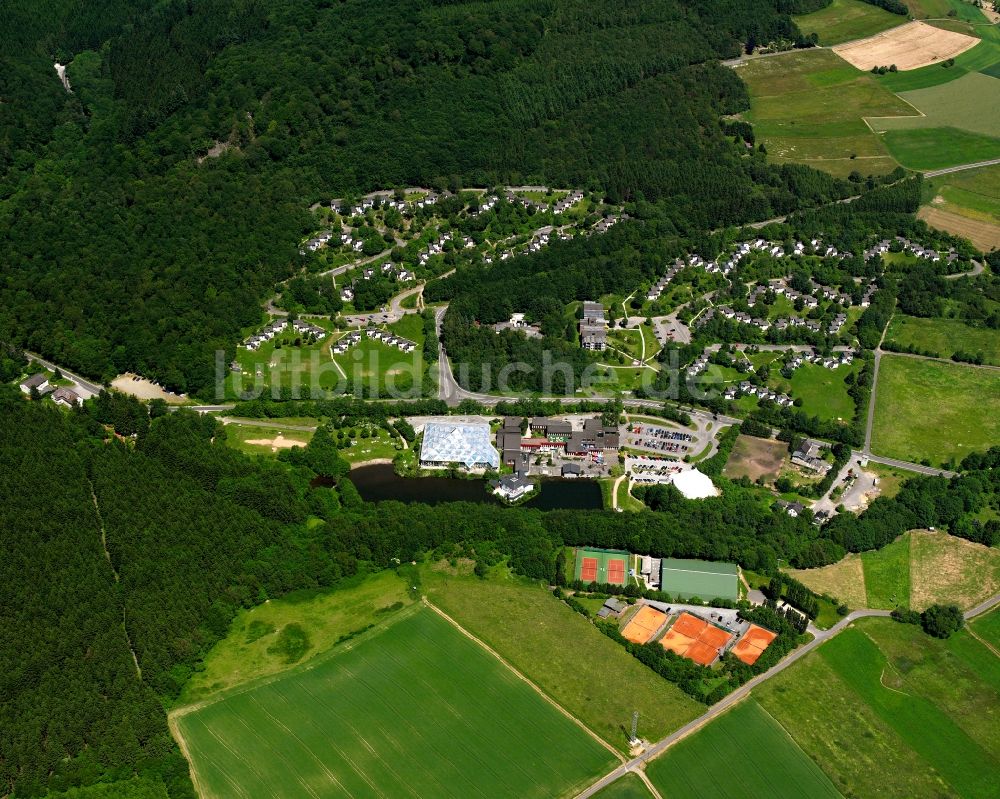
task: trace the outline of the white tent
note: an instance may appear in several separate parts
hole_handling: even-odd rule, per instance
[[[714,485],[709,477],[696,468],[676,473],[671,477],[671,481],[686,499],[700,499],[719,495],[719,491]]]

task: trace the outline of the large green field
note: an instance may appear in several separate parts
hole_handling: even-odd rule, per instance
[[[869,118],[869,124],[877,130],[891,130],[896,131],[929,128],[954,128],[995,138],[1000,130],[1000,80],[977,72],[970,72],[955,80],[948,83],[901,93],[900,97],[920,111],[922,116],[902,116],[883,118]]]
[[[804,34],[818,33],[820,45],[828,46],[870,36],[905,23],[907,18],[857,0],[833,0],[828,6],[810,14],[794,16],[794,20]]]
[[[954,459],[959,460],[971,451],[984,450],[1000,442],[1000,370],[894,355],[883,355],[879,372],[871,450],[877,454],[914,462],[926,461],[933,465],[940,465]]]
[[[802,398],[802,411],[826,420],[838,420],[851,421],[855,414],[854,401],[848,393],[848,387],[845,381],[847,376],[858,371],[860,364],[844,365],[831,370],[819,365],[808,363],[797,368],[790,379],[790,395],[794,398]]]
[[[628,773],[594,795],[596,799],[651,799],[652,795],[637,775]]]
[[[572,795],[616,762],[609,751],[552,706],[498,660],[429,609],[417,607],[352,645],[335,650],[331,656],[174,716],[174,722],[185,743],[203,797],[355,797],[359,796],[426,797],[508,796],[545,798]]]
[[[655,787],[671,799],[742,799],[746,797],[766,797],[770,799],[835,798],[841,795],[825,774],[798,746],[772,717],[756,702],[751,699],[738,705],[697,732],[673,746],[661,757],[648,764],[647,775]]]
[[[1000,158],[1000,138],[971,133],[952,127],[930,127],[910,130],[887,130],[881,137],[892,156],[902,165],[917,171],[939,169],[957,165]]]
[[[971,623],[971,627],[976,634],[996,648],[1000,649],[1000,608],[996,608],[990,612],[974,619]]]
[[[762,141],[773,160],[803,163],[843,177],[856,170],[863,174],[888,172],[898,166],[879,139],[864,121],[865,117],[890,116],[914,114],[913,108],[890,92],[882,88],[871,74],[859,71],[829,50],[797,51],[745,63],[736,71],[747,84],[751,95],[751,110],[745,116],[754,126],[757,138]]]
[[[703,708],[674,685],[648,669],[545,589],[499,573],[486,580],[444,573],[445,563],[423,570],[423,587],[429,599],[504,657],[563,706],[612,744],[627,749],[624,729],[631,721],[633,710],[640,709],[639,734],[648,740],[658,740],[703,712]]]
[[[909,606],[911,573],[910,564],[910,546],[909,535],[904,535],[880,550],[861,553],[864,581],[867,597],[867,608],[890,609]]]
[[[938,318],[932,319],[896,314],[892,319],[886,333],[886,340],[932,352],[941,357],[948,358],[955,352],[975,353],[982,352],[987,363],[1000,365],[1000,331],[983,328],[972,327],[959,320]]]
[[[755,690],[754,696],[831,779],[844,796],[927,799],[945,796],[985,797],[995,795],[995,778],[1000,768],[1000,738],[997,719],[1000,708],[1000,659],[964,631],[945,641],[927,637],[918,626],[899,624],[888,619],[862,619],[801,661]]]

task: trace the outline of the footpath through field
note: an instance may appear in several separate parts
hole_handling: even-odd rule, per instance
[[[851,625],[855,620],[865,617],[890,617],[890,611],[871,609],[860,609],[852,612],[828,630],[820,630],[810,624],[809,630],[814,636],[813,640],[796,650],[769,670],[757,676],[721,700],[700,716],[654,744],[642,754],[624,763],[577,795],[576,799],[588,799],[629,772],[643,775],[644,765],[724,712],[748,696],[753,688],[781,672]],[[1000,604],[1000,594],[996,594],[965,613],[964,617],[968,621]]]

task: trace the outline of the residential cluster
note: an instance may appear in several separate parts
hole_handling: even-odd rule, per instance
[[[49,396],[56,405],[69,408],[82,404],[82,398],[73,389],[61,386],[57,387],[51,384],[48,377],[43,373],[37,373],[22,381],[19,385],[23,394],[30,395],[33,389],[42,397]]]
[[[262,344],[272,340],[290,327],[297,333],[303,336],[313,336],[319,341],[329,333],[323,328],[301,319],[296,319],[289,323],[288,319],[280,318],[268,324],[258,333],[251,335],[243,342],[245,347],[252,351],[258,350]]]
[[[365,330],[357,330],[349,332],[332,344],[331,349],[332,354],[344,354],[352,347],[360,343],[364,336],[374,341],[379,341],[390,346],[396,347],[405,353],[411,353],[417,348],[416,343],[386,330],[370,328]]]

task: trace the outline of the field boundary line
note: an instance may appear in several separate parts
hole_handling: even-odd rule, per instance
[[[966,628],[971,636],[992,652],[997,658],[1000,658],[1000,651],[992,645],[992,644],[981,637],[975,632],[971,625],[966,624]]]
[[[213,799],[212,794],[207,793],[200,780],[192,758],[188,744],[178,725],[176,716],[169,714],[167,715],[168,727],[182,754],[187,762],[189,774],[196,795],[202,799]]]
[[[560,704],[535,683],[484,641],[462,626],[457,621],[431,602],[425,595],[422,599],[423,604],[435,612],[459,631],[489,653],[498,660],[517,677],[523,681],[548,703],[583,730],[591,737],[614,755],[619,762],[624,764],[627,760],[621,753]]]

